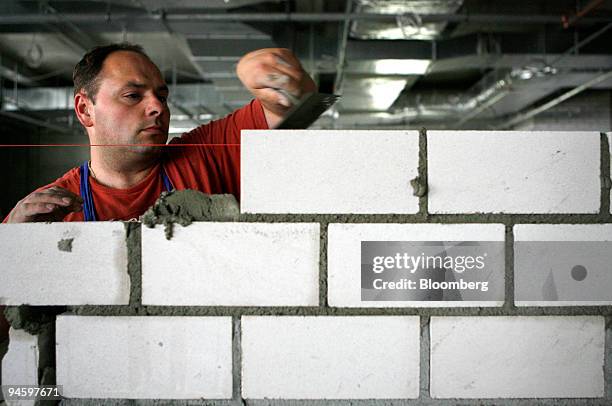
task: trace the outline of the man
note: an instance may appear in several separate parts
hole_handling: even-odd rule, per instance
[[[289,50],[275,48],[258,50],[245,55],[239,62],[237,68],[238,77],[255,98],[250,104],[221,119],[199,127],[177,139],[172,140],[173,147],[158,146],[167,142],[170,117],[167,101],[169,90],[159,70],[139,46],[127,44],[113,44],[93,49],[77,64],[73,72],[75,113],[89,135],[91,160],[78,168],[74,168],[51,184],[38,189],[18,202],[5,221],[11,223],[46,221],[128,220],[137,218],[150,207],[164,190],[196,189],[206,193],[232,193],[239,199],[240,174],[240,130],[275,128],[292,103],[276,89],[281,89],[298,97],[303,93],[316,91],[314,81],[304,72],[299,62]],[[0,306],[0,343],[6,337],[8,328],[2,314],[4,306]],[[185,146],[181,144],[201,144]]]
[[[296,96],[317,90],[314,82],[304,71],[299,62],[289,50],[274,48],[258,50],[245,55],[239,62],[237,68],[238,77],[255,98],[251,103],[222,119],[199,127],[177,139],[172,140],[171,144],[206,144],[199,146],[184,146],[162,147],[167,141],[170,116],[167,102],[169,91],[159,70],[139,46],[127,44],[113,44],[92,49],[76,66],[73,72],[75,113],[89,135],[91,160],[78,168],[74,168],[56,181],[37,190],[18,202],[5,221],[11,223],[45,221],[129,220],[137,218],[154,203],[162,191],[173,189],[195,189],[207,193],[233,193],[239,200],[239,157],[240,129],[274,129],[291,105],[290,101],[282,94],[283,90]]]

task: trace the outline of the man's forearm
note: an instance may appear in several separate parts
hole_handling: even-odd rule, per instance
[[[283,116],[277,114],[269,110],[262,103],[262,106],[267,123],[269,128],[273,129],[274,128],[282,121],[283,117]]]

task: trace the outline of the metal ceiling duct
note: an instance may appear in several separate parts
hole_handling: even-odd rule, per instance
[[[565,70],[541,75],[528,76],[523,69],[514,69],[502,74],[491,73],[473,87],[467,94],[435,91],[415,94],[410,92],[403,93],[388,111],[369,114],[340,114],[335,125],[339,128],[355,128],[372,126],[401,127],[408,125],[430,125],[436,128],[464,128],[468,122],[475,120],[492,124],[498,123],[499,119],[517,114],[543,98],[551,95],[563,88],[576,86],[576,89],[584,90],[586,82],[589,88],[608,89],[612,84],[609,74],[598,75],[590,71],[582,72]],[[595,75],[598,83],[591,84]]]
[[[204,1],[200,0],[148,0],[144,1],[126,0],[100,0],[97,1],[130,7],[140,6],[144,7],[149,11],[154,11],[162,9],[198,9],[202,8],[209,9],[228,9],[242,7],[261,3],[265,0],[208,0]],[[276,0],[278,3],[280,0]]]
[[[408,91],[402,94],[388,111],[363,111],[363,106],[346,104],[340,108],[336,123],[330,116],[323,117],[320,123],[323,127],[352,128],[372,126],[404,126],[416,123],[420,125],[433,125],[439,127],[461,128],[470,119],[485,120],[491,123],[503,117],[518,113],[538,100],[550,95],[564,87],[581,85],[592,79],[594,75],[592,71],[561,70],[555,73],[527,75],[522,69],[488,74],[483,80],[476,84],[468,94],[436,91],[416,94]],[[228,87],[222,92],[213,84],[180,84],[173,88],[171,111],[175,127],[182,121],[193,122],[219,117],[248,102],[251,96],[233,80],[224,84]],[[3,111],[28,113],[35,112],[46,116],[53,111],[72,113],[72,88],[40,88],[20,88],[16,95],[9,91],[3,97]],[[388,89],[381,89],[379,102],[391,102],[395,96],[389,95]],[[591,86],[595,88],[609,88],[612,84],[612,79]],[[365,94],[351,94],[349,99],[360,100]],[[347,89],[358,89],[358,86],[351,86]]]
[[[397,15],[394,23],[383,21],[354,21],[351,26],[350,37],[360,39],[388,39],[393,40],[404,39],[431,40],[437,38],[446,26],[448,22],[423,22],[418,15],[453,14],[462,6],[463,0],[356,0],[356,13],[373,13]]]
[[[593,72],[579,72],[568,70],[559,71],[551,69],[540,69],[522,68],[502,71],[494,71],[488,74],[465,94],[435,91],[415,94],[409,91],[403,92],[387,112],[382,112],[368,117],[351,114],[340,116],[342,126],[391,125],[406,125],[412,123],[437,123],[447,127],[460,128],[467,122],[475,118],[491,121],[510,114],[514,114],[566,86],[578,86],[593,76]]]

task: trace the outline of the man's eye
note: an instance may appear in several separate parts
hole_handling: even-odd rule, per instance
[[[163,103],[167,103],[168,99],[168,96],[159,96],[158,99]]]
[[[126,94],[125,97],[132,100],[136,100],[140,98],[140,95],[136,93],[132,93],[130,94]]]

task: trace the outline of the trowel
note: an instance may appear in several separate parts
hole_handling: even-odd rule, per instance
[[[275,129],[306,129],[340,98],[340,96],[331,94],[321,93],[306,93],[299,99],[283,89],[274,89],[284,96],[292,103],[292,107],[287,113],[282,122]]]

